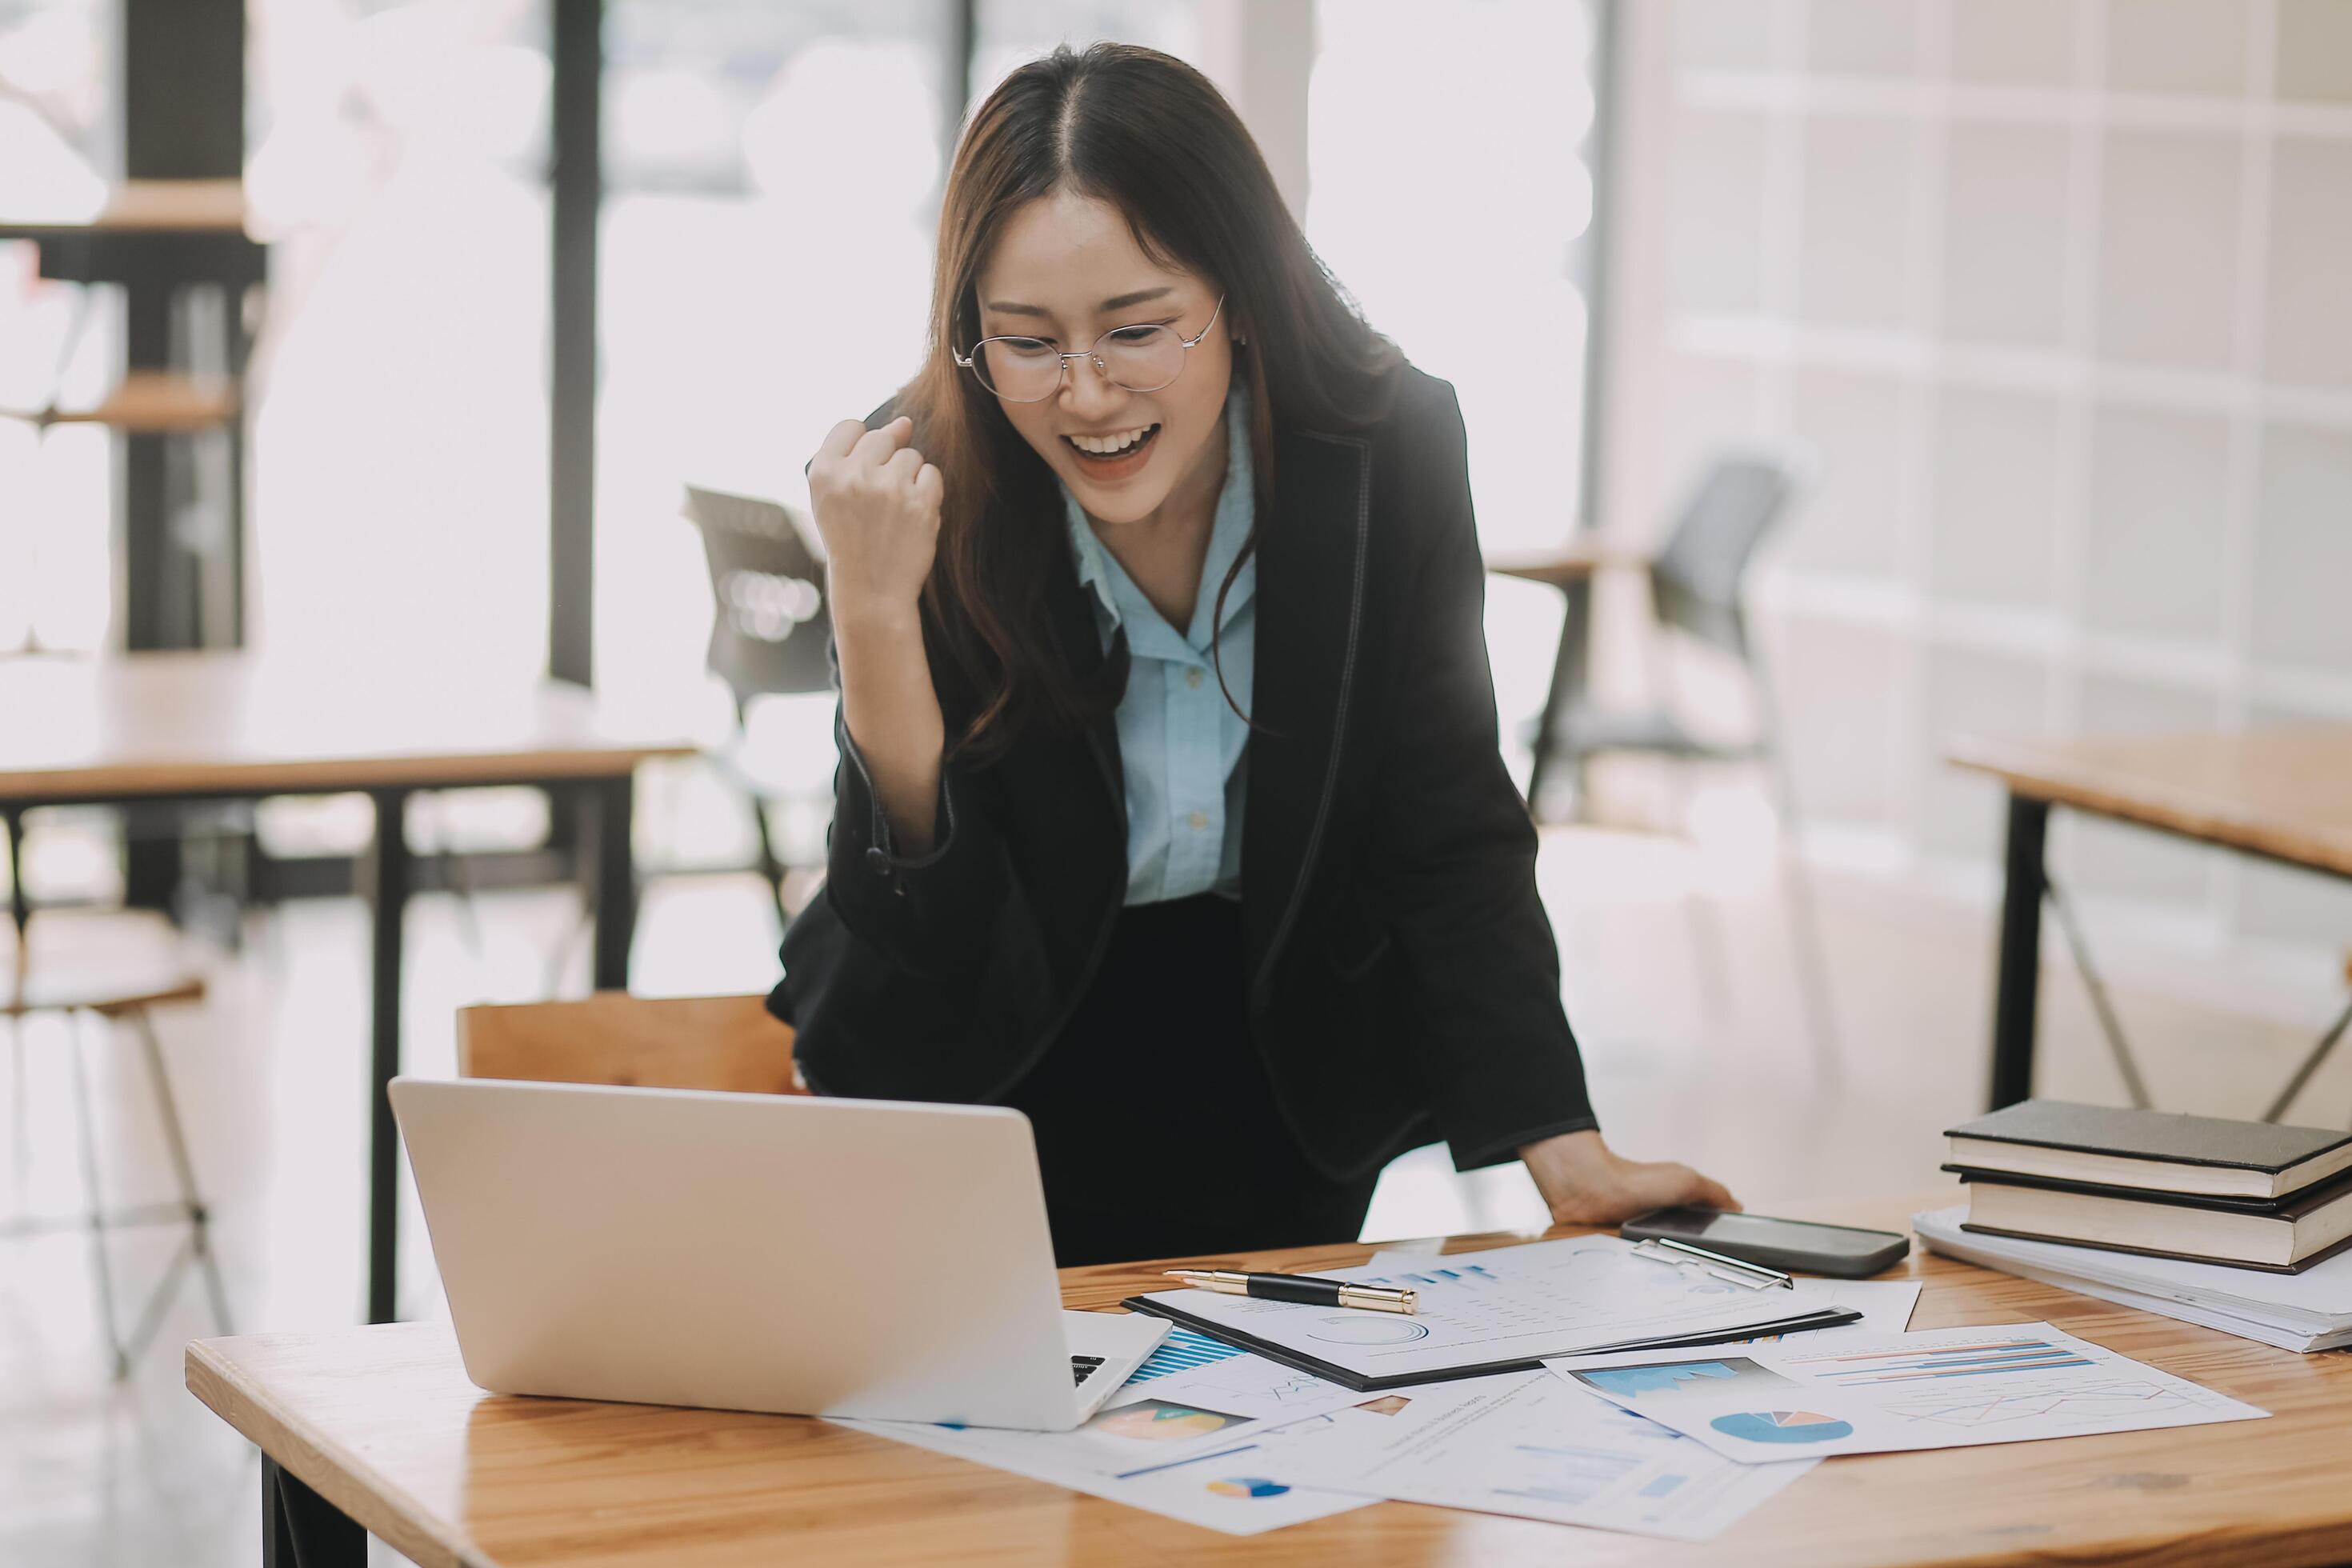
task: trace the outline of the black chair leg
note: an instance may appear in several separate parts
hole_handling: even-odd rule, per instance
[[[16,807],[0,813],[0,830],[5,830],[10,875],[10,913],[15,931],[19,963],[24,962],[30,911],[29,895],[26,881],[23,854],[23,811]]]
[[[773,846],[772,835],[766,813],[766,804],[757,793],[746,790],[746,797],[756,835],[760,870],[771,889],[781,931],[791,923],[783,889],[785,872]]]
[[[113,1363],[112,1374],[118,1381],[129,1377],[130,1361],[119,1333],[113,1300],[112,1278],[107,1245],[107,1226],[97,1160],[95,1121],[91,1108],[87,1072],[75,1020],[68,1016],[68,1026],[73,1036],[68,1049],[88,1212],[88,1220],[97,1306]]]
[[[1591,584],[1581,582],[1563,586],[1564,616],[1553,669],[1535,735],[1526,801],[1531,815],[1542,821],[1542,789],[1551,770],[1557,730],[1566,711],[1585,697],[1588,683],[1591,615]],[[1580,756],[1573,758],[1575,817],[1585,816],[1585,763]]]
[[[1783,744],[1783,728],[1777,700],[1760,650],[1750,645],[1743,648],[1763,739],[1764,760],[1770,774],[1780,816],[1780,857],[1792,909],[1791,935],[1804,1003],[1811,1025],[1817,1073],[1826,1082],[1841,1074],[1843,1056],[1830,976],[1825,937],[1811,871],[1804,859],[1801,839],[1801,819],[1793,775]]]
[[[204,1279],[217,1332],[225,1335],[234,1333],[226,1296],[209,1232],[208,1209],[198,1193],[182,1125],[151,1015],[142,1007],[131,1015],[141,1040],[169,1152],[173,1164],[182,1202],[188,1217],[193,1258]]]

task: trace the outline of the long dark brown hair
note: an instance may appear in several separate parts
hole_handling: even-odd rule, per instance
[[[1045,597],[1067,535],[1052,468],[1014,429],[997,401],[952,359],[979,337],[976,278],[1009,218],[1026,203],[1067,189],[1123,213],[1140,248],[1158,264],[1207,279],[1226,296],[1227,321],[1248,340],[1234,352],[1234,374],[1249,378],[1256,523],[1218,592],[1216,613],[1262,530],[1282,524],[1272,513],[1276,424],[1337,432],[1370,424],[1388,410],[1401,358],[1393,345],[1370,329],[1292,219],[1256,145],[1232,107],[1201,72],[1171,56],[1135,46],[1100,42],[1078,53],[1065,46],[1014,70],[977,110],[961,139],[943,197],[925,363],[897,401],[914,422],[913,440],[945,480],[939,553],[923,597],[935,634],[962,679],[970,702],[948,704],[961,751],[990,756],[1033,722],[1066,727],[1098,715],[1117,694],[1079,681],[1054,640]]]

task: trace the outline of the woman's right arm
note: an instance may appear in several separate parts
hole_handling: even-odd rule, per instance
[[[828,593],[841,679],[843,722],[900,855],[919,857],[930,849],[940,829],[936,819],[945,740],[943,719],[927,658],[920,625],[919,596],[935,555],[942,492],[940,474],[909,443],[913,423],[903,416],[875,430],[845,419],[827,435],[808,471],[813,510],[828,554]]]
[[[809,468],[812,507],[828,553],[828,591],[842,691],[836,737],[841,752],[824,892],[790,923],[782,949],[785,974],[770,999],[771,1009],[800,1030],[794,1051],[810,1081],[827,1092],[889,1099],[982,1100],[1000,1093],[1022,1068],[1055,997],[1043,943],[991,814],[985,781],[946,755],[942,710],[927,656],[918,604],[936,553],[941,478],[909,445],[911,426],[898,418],[870,431],[855,420],[835,427]]]

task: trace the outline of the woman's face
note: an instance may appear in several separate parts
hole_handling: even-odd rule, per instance
[[[1206,279],[1155,264],[1138,245],[1120,212],[1104,202],[1066,192],[1034,200],[1013,215],[977,279],[982,336],[1034,336],[1066,353],[1085,353],[1105,332],[1122,327],[1165,324],[1187,340],[1209,327],[1172,383],[1151,393],[1129,392],[1111,383],[1090,360],[1071,360],[1057,393],[1039,402],[999,403],[1014,427],[1048,462],[1090,517],[1110,525],[1152,517],[1172,492],[1209,488],[1202,480],[1222,480],[1224,449],[1216,437],[1231,374],[1230,303],[1217,315],[1218,292]],[[1109,456],[1092,456],[1082,446],[1115,445],[1139,432],[1148,433]]]

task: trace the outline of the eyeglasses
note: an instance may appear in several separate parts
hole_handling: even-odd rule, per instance
[[[1045,341],[1031,336],[998,336],[976,342],[969,354],[955,354],[956,365],[971,370],[983,387],[1006,402],[1029,403],[1048,399],[1060,389],[1071,360],[1091,360],[1107,380],[1129,392],[1148,393],[1162,389],[1178,378],[1187,362],[1187,352],[1202,342],[1222,312],[1223,295],[1200,333],[1187,339],[1164,324],[1128,326],[1106,331],[1088,350],[1063,353]]]

